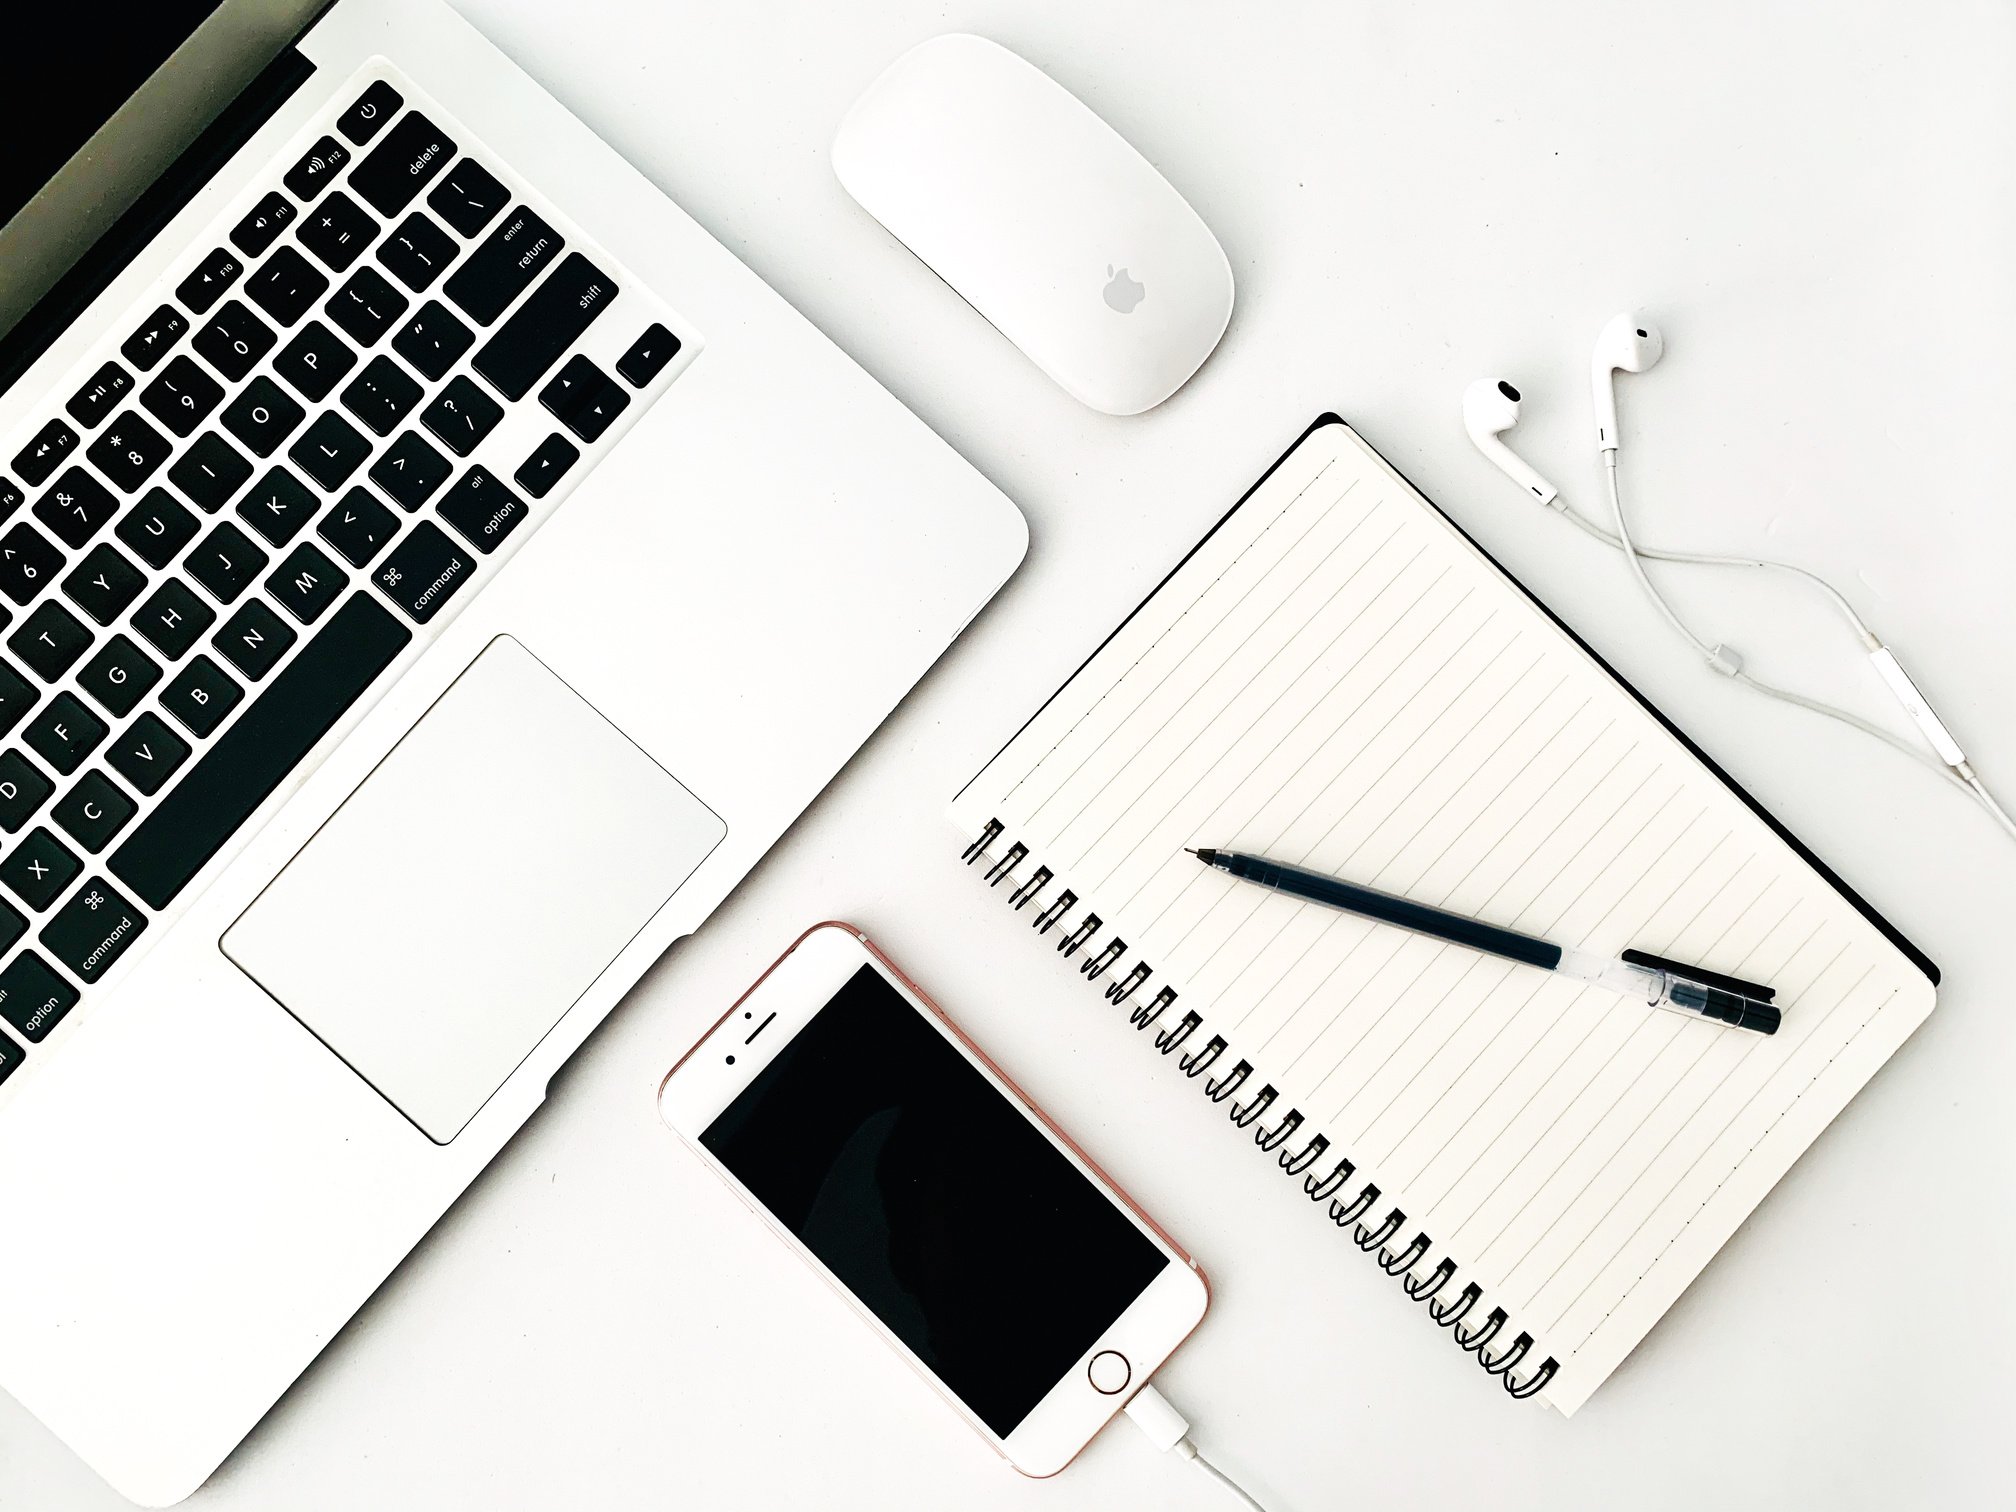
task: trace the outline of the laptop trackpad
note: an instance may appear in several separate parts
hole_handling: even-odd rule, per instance
[[[226,954],[434,1141],[448,1143],[726,834],[724,822],[517,642],[504,636],[492,641],[222,937]]]

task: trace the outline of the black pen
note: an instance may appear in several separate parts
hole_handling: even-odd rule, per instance
[[[1680,1011],[1768,1035],[1777,1032],[1782,1014],[1772,1003],[1773,989],[1632,950],[1615,959],[1577,950],[1324,875],[1252,856],[1206,848],[1189,851],[1207,866],[1290,895],[1610,989],[1653,1006]]]

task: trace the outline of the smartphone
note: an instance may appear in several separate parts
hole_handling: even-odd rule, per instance
[[[831,922],[808,930],[665,1077],[659,1099],[664,1120],[1020,1472],[1043,1477],[1062,1470],[1200,1322],[1208,1302],[1206,1281],[1193,1262],[1058,1129],[856,928]]]

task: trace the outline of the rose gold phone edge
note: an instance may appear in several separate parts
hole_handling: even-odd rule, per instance
[[[1192,1257],[962,1030],[958,1023],[859,928],[842,920],[825,920],[806,929],[751,983],[675,1062],[657,1084],[660,1117],[742,1203],[780,1239],[985,1442],[1018,1473],[1033,1479],[1049,1478],[1067,1469],[1200,1325],[1211,1301],[1208,1279]],[[1159,1345],[1118,1393],[1100,1396],[1106,1410],[1086,1430],[1071,1452],[1051,1469],[1030,1469],[1009,1453],[1007,1439],[996,1436],[907,1346],[748,1191],[688,1130],[672,1120],[665,1094],[680,1071],[810,940],[827,930],[840,932],[922,1009],[1032,1120],[1062,1146],[1103,1192],[1156,1239],[1174,1262],[1128,1307],[1130,1312],[1170,1274],[1193,1277],[1200,1293],[1194,1315],[1163,1347]],[[1089,1353],[1095,1353],[1129,1313],[1124,1312],[1095,1339]],[[1067,1376],[1044,1395],[1031,1417],[1071,1378]],[[744,1081],[755,1075],[761,1066],[750,1069]]]

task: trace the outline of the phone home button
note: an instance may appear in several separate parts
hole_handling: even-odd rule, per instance
[[[1123,1391],[1131,1380],[1131,1364],[1124,1354],[1108,1349],[1095,1354],[1088,1363],[1088,1378],[1094,1389],[1102,1394],[1113,1395]]]

